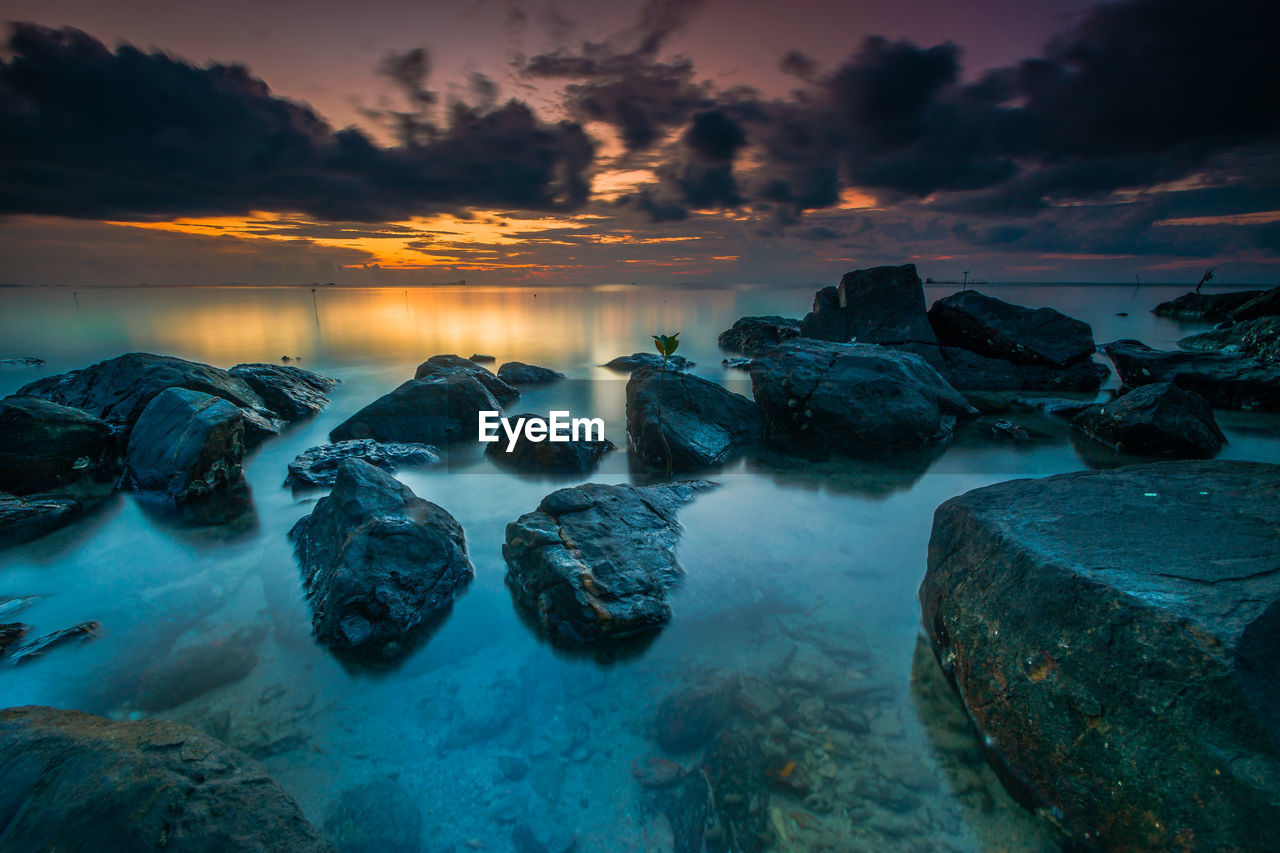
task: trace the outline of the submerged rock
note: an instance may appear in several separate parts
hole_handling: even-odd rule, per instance
[[[1180,352],[1155,350],[1135,340],[1122,340],[1103,345],[1102,349],[1113,363],[1123,383],[1131,388],[1158,382],[1168,382],[1204,397],[1214,408],[1252,410],[1268,412],[1280,411],[1280,364],[1267,364],[1254,357],[1208,352]]]
[[[531,441],[524,436],[523,423],[530,419],[546,423],[547,417],[525,413],[507,417],[519,432],[514,447],[508,450],[509,441],[504,431],[499,430],[498,441],[486,445],[485,456],[502,467],[523,473],[563,475],[586,474],[595,470],[604,456],[616,448],[608,439],[593,440],[581,439],[561,442],[543,441]]]
[[[794,319],[777,316],[749,316],[738,319],[731,328],[719,334],[717,341],[720,348],[749,355],[755,355],[800,334],[800,322]]]
[[[10,655],[10,662],[16,665],[42,656],[50,649],[73,642],[82,642],[98,638],[102,625],[96,621],[87,621],[25,642],[13,649]]]
[[[688,471],[726,463],[755,444],[762,438],[764,418],[759,406],[752,400],[732,392],[717,383],[681,372],[669,372],[664,377],[659,369],[641,368],[632,373],[626,387],[626,412],[628,436],[637,455],[651,466],[666,468],[669,454],[672,471]],[[659,397],[661,401],[661,430],[658,418]]]
[[[548,384],[566,378],[564,373],[547,368],[515,361],[503,363],[498,372],[498,377],[510,384],[515,385]]]
[[[314,414],[329,404],[327,393],[336,384],[337,380],[297,367],[263,363],[238,364],[229,369],[228,373],[245,381],[264,401],[269,408],[287,420],[292,421]]]
[[[841,343],[895,344],[910,343],[936,344],[936,337],[927,317],[923,285],[913,264],[898,266],[883,266],[849,272],[842,279],[838,287],[825,287],[815,295],[812,311],[801,321],[800,332],[805,337]]]
[[[29,633],[30,629],[28,625],[21,623],[0,623],[0,656],[3,656],[8,649],[18,643]]]
[[[3,846],[15,850],[80,850],[257,851],[275,849],[314,853],[333,850],[308,824],[296,802],[254,761],[197,730],[162,720],[116,722],[80,712],[30,706],[0,710],[0,777],[6,781],[0,794],[0,823],[4,823]]]
[[[658,706],[652,726],[653,738],[665,749],[680,752],[702,747],[713,739],[729,719],[733,711],[737,691],[736,686],[730,679],[679,690],[666,697]]]
[[[654,367],[661,368],[663,361],[661,356],[654,353],[639,352],[626,356],[620,356],[606,363],[602,366],[622,372],[629,372],[641,367]],[[667,371],[682,371],[694,366],[694,363],[681,356],[675,355],[669,357],[667,364]]]
[[[1152,311],[1155,315],[1173,319],[1186,320],[1221,321],[1228,318],[1232,312],[1263,293],[1258,290],[1221,293],[1201,293],[1189,292],[1171,301],[1158,304]]]
[[[155,396],[139,417],[131,434],[126,455],[128,481],[135,490],[157,492],[178,503],[189,501],[226,486],[240,477],[244,446],[244,424],[241,410],[219,397],[179,388],[170,388]]]
[[[0,548],[12,546],[41,537],[80,518],[101,502],[112,489],[108,485],[98,494],[76,494],[43,493],[19,497],[0,493]]]
[[[1091,407],[1077,415],[1071,422],[1072,428],[1097,441],[1124,453],[1167,458],[1206,459],[1216,455],[1226,441],[1213,416],[1212,408],[1202,396],[1166,383],[1155,383],[1137,388],[1108,403]]]
[[[1270,316],[1233,323],[1225,328],[1208,331],[1186,337],[1178,341],[1178,346],[1184,350],[1216,352],[1232,355],[1251,356],[1266,364],[1280,363],[1280,316]]]
[[[524,610],[552,641],[569,646],[585,646],[637,636],[660,628],[671,616],[668,591],[684,577],[684,570],[676,560],[675,550],[681,530],[677,517],[678,508],[714,485],[702,480],[669,485],[645,486],[590,484],[555,491],[542,499],[538,509],[507,525],[503,554],[508,566],[506,583],[517,606]]]
[[[108,423],[81,410],[32,397],[15,397],[0,398],[0,435],[4,436],[0,449],[0,491],[21,496],[60,487],[86,477],[109,475],[117,468],[118,454]]]
[[[1089,325],[1048,307],[1032,309],[991,297],[974,290],[967,290],[939,299],[929,310],[928,317],[941,345],[961,348],[987,357],[1024,365],[1039,365],[1061,368],[1090,358],[1097,349]]]
[[[474,578],[461,526],[446,510],[419,497],[388,474],[357,458],[341,461],[332,493],[318,501],[311,514],[299,520],[290,533],[303,574],[303,585],[313,610],[313,630],[318,640],[337,651],[370,663],[391,662],[405,655],[422,633],[447,613],[457,593]]]
[[[473,377],[491,393],[498,402],[505,406],[519,399],[520,391],[489,370],[469,359],[465,359],[453,354],[434,355],[417,367],[414,379],[423,379],[444,378],[461,375]]]
[[[440,462],[440,456],[436,448],[423,444],[410,443],[380,442],[370,439],[352,439],[310,448],[289,463],[285,485],[297,487],[332,485],[336,479],[338,466],[344,459],[358,458],[370,464],[388,471],[393,471],[403,465],[425,465]]]
[[[769,439],[784,447],[801,449],[820,455],[834,451],[853,456],[867,456],[889,451],[915,448],[948,439],[957,419],[971,419],[979,413],[932,367],[916,355],[874,345],[833,343],[800,338],[784,343],[757,358],[750,371],[755,399],[763,410]]]
[[[419,853],[423,848],[423,822],[419,807],[403,789],[390,779],[380,779],[343,790],[329,809],[324,825],[326,835],[335,843],[338,853]]]
[[[455,373],[409,381],[364,407],[330,432],[329,439],[334,442],[352,439],[373,439],[380,442],[413,443],[435,445],[476,438],[478,431],[478,412],[483,411],[498,411],[502,405],[475,375]]]
[[[935,514],[927,573],[920,590],[924,627],[991,751],[1029,793],[1061,815],[1067,827],[1099,849],[1280,849],[1280,805],[1275,797],[1280,773],[1280,661],[1275,654],[1280,634],[1280,466],[1241,462],[1165,462],[1007,482],[973,491],[944,503]]]
[[[259,661],[257,647],[265,631],[250,628],[218,640],[187,646],[158,660],[150,661],[140,675],[134,701],[135,708],[153,713],[179,706],[220,687],[239,682],[251,673]]]
[[[709,847],[731,853],[760,853],[772,846],[773,834],[770,829],[768,813],[770,794],[764,768],[764,758],[759,737],[751,730],[743,726],[732,726],[721,731],[704,760],[702,768],[712,792],[712,833],[718,841]]]

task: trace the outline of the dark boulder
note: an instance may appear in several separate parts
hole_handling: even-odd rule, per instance
[[[40,379],[23,387],[17,394],[32,396],[84,410],[128,432],[146,407],[156,395],[169,388],[188,389],[224,399],[240,409],[244,418],[246,439],[256,440],[278,433],[286,419],[269,409],[266,403],[244,380],[218,368],[177,358],[146,353],[130,353],[82,369]]]
[[[679,752],[700,748],[709,743],[729,720],[735,709],[737,686],[733,681],[726,679],[706,684],[700,684],[678,690],[665,698],[657,707],[651,728],[652,737],[663,749]]]
[[[478,378],[464,373],[411,380],[366,406],[330,432],[329,439],[335,442],[352,439],[373,439],[380,442],[414,443],[436,445],[465,440],[475,440],[478,434],[478,412],[483,411],[498,411],[502,406]]]
[[[296,802],[253,759],[194,729],[157,719],[120,723],[76,711],[30,706],[0,710],[0,826],[5,850],[119,850],[230,851],[287,850],[314,853],[333,850],[307,822]]]
[[[477,380],[504,406],[516,401],[520,395],[519,391],[489,370],[469,359],[465,359],[453,354],[434,355],[417,367],[414,379],[445,378],[460,375],[472,376]]]
[[[554,643],[573,647],[627,639],[659,629],[671,616],[668,591],[684,577],[684,570],[676,560],[675,550],[681,531],[677,518],[679,508],[713,485],[697,481],[641,487],[593,484],[558,490],[546,496],[536,510],[507,525],[503,555],[509,568],[506,581],[514,601]]]
[[[565,374],[548,368],[513,361],[504,363],[498,370],[498,377],[509,384],[516,385],[549,384],[565,378]]]
[[[1280,316],[1269,316],[1233,323],[1226,327],[1188,336],[1178,341],[1178,346],[1184,350],[1216,352],[1232,355],[1253,356],[1261,362],[1269,364],[1280,363]]]
[[[227,371],[230,375],[244,380],[263,400],[268,408],[288,421],[294,421],[321,411],[330,402],[327,393],[338,381],[297,367],[263,363],[237,364]]]
[[[496,357],[488,354],[481,354],[477,353],[472,355],[469,360],[476,363],[491,363],[496,362]]]
[[[800,323],[800,333],[806,337],[842,343],[852,341],[871,344],[936,343],[936,337],[927,317],[923,285],[912,263],[901,266],[883,266],[849,272],[844,275],[838,287],[823,288],[815,294],[813,309]]]
[[[988,357],[972,351],[956,347],[940,347],[945,369],[939,371],[960,391],[1027,391],[1096,392],[1111,372],[1107,366],[1086,358],[1064,367],[1020,364],[1008,360]]]
[[[758,442],[762,436],[764,420],[760,407],[752,400],[729,391],[719,384],[684,373],[670,371],[664,377],[659,369],[641,368],[633,372],[627,384],[626,395],[627,430],[631,445],[638,456],[649,465],[666,468],[669,454],[672,471],[688,471],[728,462]],[[658,409],[661,393],[661,425],[659,429]]]
[[[996,761],[1010,770],[1004,778],[1051,809],[1090,848],[1109,850],[1280,850],[1280,689],[1280,536],[1280,466],[1242,462],[1164,462],[1006,482],[969,492],[944,503],[935,514],[926,576],[920,590],[924,628]]]
[[[625,356],[620,356],[606,363],[602,366],[622,372],[629,372],[641,367],[661,367],[663,363],[662,357],[655,353],[640,352]],[[676,355],[669,357],[667,364],[667,371],[682,371],[694,366],[694,363],[681,356]]]
[[[1280,364],[1263,362],[1254,357],[1210,352],[1181,352],[1155,350],[1135,340],[1122,340],[1103,345],[1101,349],[1112,361],[1124,385],[1133,387],[1160,382],[1167,382],[1202,396],[1215,408],[1280,412]]]
[[[979,413],[933,368],[918,356],[875,345],[831,343],[800,338],[784,343],[757,358],[750,371],[755,399],[765,414],[767,435],[773,443],[820,456],[833,451],[852,456],[872,456],[888,451],[916,448],[948,439],[957,419],[971,419]]]
[[[738,319],[731,328],[718,335],[718,345],[722,349],[747,355],[755,355],[800,334],[800,322],[794,319],[777,316],[749,316]]]
[[[523,433],[523,423],[529,419],[548,422],[545,416],[525,413],[507,417],[513,426],[520,431],[513,447],[508,449],[509,441],[504,431],[498,430],[498,441],[486,444],[485,455],[497,465],[518,472],[530,474],[575,475],[587,474],[595,471],[604,456],[616,448],[608,439],[592,440],[584,439],[553,442],[549,440],[531,441]]]
[[[1254,320],[1266,317],[1275,317],[1280,316],[1280,285],[1257,295],[1252,299],[1235,309],[1231,313],[1231,318],[1237,322]]]
[[[770,793],[764,767],[764,756],[758,731],[736,724],[721,731],[703,761],[702,772],[711,789],[712,812],[708,836],[723,840],[707,847],[729,853],[760,853],[773,847],[774,838],[769,817]]]
[[[1215,456],[1226,441],[1213,416],[1212,408],[1202,396],[1166,383],[1155,383],[1137,388],[1108,403],[1091,407],[1076,416],[1071,422],[1071,427],[1094,440],[1127,454],[1181,459],[1206,459]]]
[[[1172,319],[1216,322],[1227,319],[1235,310],[1262,294],[1265,291],[1253,290],[1222,293],[1201,293],[1189,292],[1170,301],[1158,304],[1152,311],[1155,315]]]
[[[301,519],[290,532],[303,573],[303,585],[313,610],[313,630],[319,641],[342,654],[370,663],[390,663],[402,657],[448,610],[459,590],[469,584],[474,575],[461,526],[446,510],[419,497],[387,473],[355,457],[340,463],[333,491],[318,502],[310,515]]]
[[[179,503],[198,498],[239,479],[244,449],[244,425],[241,410],[222,398],[180,388],[170,388],[154,397],[139,417],[130,436],[126,457],[128,483],[134,490],[160,493]]]
[[[1041,365],[1060,368],[1090,358],[1097,349],[1089,325],[1048,307],[1032,309],[1000,300],[968,289],[940,299],[929,310],[928,317],[941,345],[961,348],[992,358],[1024,365]]]
[[[296,487],[332,485],[336,479],[338,466],[344,459],[359,458],[370,464],[388,471],[393,471],[404,465],[422,465],[433,464],[440,461],[440,456],[436,449],[428,445],[387,442],[381,443],[371,439],[354,439],[310,448],[289,463],[285,485]]]
[[[0,486],[0,490],[15,495],[26,495],[63,486],[86,477],[110,475],[117,466],[118,450],[107,423],[81,410],[32,397],[9,397],[0,400]]]
[[[382,778],[343,790],[331,805],[324,823],[325,832],[337,847],[338,853],[421,853],[424,849],[435,850],[434,846],[424,848],[422,815],[418,805],[402,787],[390,779]]]

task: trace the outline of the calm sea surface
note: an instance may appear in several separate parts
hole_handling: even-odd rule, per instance
[[[0,666],[0,706],[34,703],[87,710],[117,718],[160,716],[202,728],[261,759],[316,824],[357,849],[510,851],[515,823],[547,820],[577,832],[579,851],[669,851],[677,843],[660,795],[641,785],[632,770],[662,752],[651,739],[655,709],[669,694],[727,677],[756,676],[779,691],[783,704],[766,728],[795,766],[773,792],[767,809],[774,850],[1053,850],[1060,845],[1050,822],[1015,805],[986,765],[920,634],[918,600],[933,510],[947,498],[992,482],[1108,464],[1106,455],[1075,447],[1063,426],[1020,418],[1047,437],[1018,447],[993,441],[981,423],[963,429],[945,452],[892,465],[754,460],[706,475],[723,486],[684,509],[680,558],[690,577],[674,598],[674,620],[641,655],[607,664],[559,655],[538,639],[513,612],[500,551],[506,524],[573,479],[524,478],[502,473],[476,452],[455,452],[447,465],[398,472],[417,494],[446,508],[464,527],[477,578],[436,634],[397,670],[375,674],[349,670],[311,640],[307,607],[286,533],[318,497],[281,487],[288,462],[358,408],[412,376],[416,365],[435,353],[482,354],[553,367],[577,380],[526,393],[513,411],[560,409],[606,420],[608,437],[625,449],[624,377],[596,366],[618,355],[651,348],[650,334],[677,331],[696,373],[750,394],[745,374],[722,369],[715,336],[741,315],[804,315],[815,288],[607,288],[308,289],[0,289],[0,357],[37,356],[46,367],[0,369],[0,395],[36,378],[136,350],[168,354],[222,366],[296,356],[299,365],[340,379],[328,410],[254,449],[245,464],[252,500],[227,524],[207,526],[122,494],[91,517],[28,545],[0,553],[0,596],[45,596],[18,615],[38,635],[91,619],[104,625],[100,638],[19,667]],[[1186,288],[1004,285],[979,288],[1011,302],[1051,306],[1091,323],[1098,343],[1130,336],[1165,349],[1195,328],[1156,318],[1148,310]],[[1275,418],[1221,414],[1230,442],[1221,457],[1280,461],[1280,425]],[[623,450],[607,457],[594,482],[637,482]],[[956,288],[928,288],[930,301]],[[691,765],[697,755],[664,756]]]

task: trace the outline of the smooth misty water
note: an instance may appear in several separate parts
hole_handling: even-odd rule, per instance
[[[407,808],[422,814],[421,850],[511,850],[511,819],[535,814],[577,829],[581,851],[671,850],[671,828],[632,773],[633,761],[661,752],[649,738],[654,709],[671,692],[733,674],[753,674],[783,688],[787,700],[771,732],[810,781],[808,794],[774,791],[769,810],[777,850],[1053,849],[1059,844],[1050,824],[1016,806],[989,771],[920,634],[917,600],[933,509],[952,495],[999,480],[1074,470],[1087,466],[1061,425],[1022,419],[1050,437],[1020,447],[994,442],[980,424],[965,428],[946,452],[891,466],[751,460],[707,476],[723,485],[684,509],[680,556],[690,578],[674,598],[675,619],[640,656],[607,664],[555,654],[517,618],[503,583],[503,528],[555,488],[575,482],[504,475],[475,452],[454,452],[448,465],[399,472],[416,493],[447,508],[464,526],[477,578],[436,634],[397,670],[379,675],[349,671],[314,643],[286,532],[317,498],[281,487],[287,462],[361,405],[401,383],[430,354],[482,352],[560,369],[576,381],[524,394],[515,412],[562,407],[607,421],[608,437],[624,448],[624,377],[595,366],[617,355],[650,348],[650,333],[678,331],[696,372],[749,394],[744,374],[721,369],[715,335],[742,314],[803,315],[815,288],[593,289],[300,289],[0,290],[0,357],[39,356],[46,368],[0,370],[0,395],[35,378],[139,349],[223,365],[301,355],[300,365],[341,379],[329,410],[255,449],[245,464],[252,502],[228,525],[203,527],[131,495],[118,495],[94,516],[31,544],[0,553],[0,596],[44,595],[17,616],[38,635],[90,619],[103,623],[100,638],[0,672],[0,706],[40,703],[126,718],[152,714],[198,726],[259,758],[322,828],[345,791],[373,783],[366,797],[344,797],[356,814],[339,821],[344,832],[382,831]],[[1001,286],[982,289],[1014,302],[1053,306],[1092,323],[1098,342],[1131,336],[1165,348],[1190,329],[1152,316],[1148,308],[1185,288]],[[1280,461],[1280,427],[1274,418],[1223,415],[1228,457]],[[594,481],[631,482],[625,451],[608,457]],[[528,774],[508,782],[499,767],[500,755],[522,758]],[[816,658],[838,677],[805,679]],[[930,288],[930,300],[953,288]]]

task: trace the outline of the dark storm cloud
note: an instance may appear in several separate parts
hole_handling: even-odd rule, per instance
[[[507,206],[540,209],[573,209],[586,201],[594,145],[574,123],[543,123],[525,105],[513,101],[494,109],[452,103],[441,127],[422,122],[420,111],[431,99],[420,95],[404,122],[404,144],[389,148],[376,145],[357,128],[336,131],[305,106],[274,96],[265,83],[237,64],[196,67],[169,56],[123,45],[114,51],[80,31],[15,24],[0,69],[0,213],[34,213],[103,218],[293,210],[325,218],[370,221],[465,205]],[[427,56],[412,53],[388,59],[382,68],[408,92],[426,93]]]

